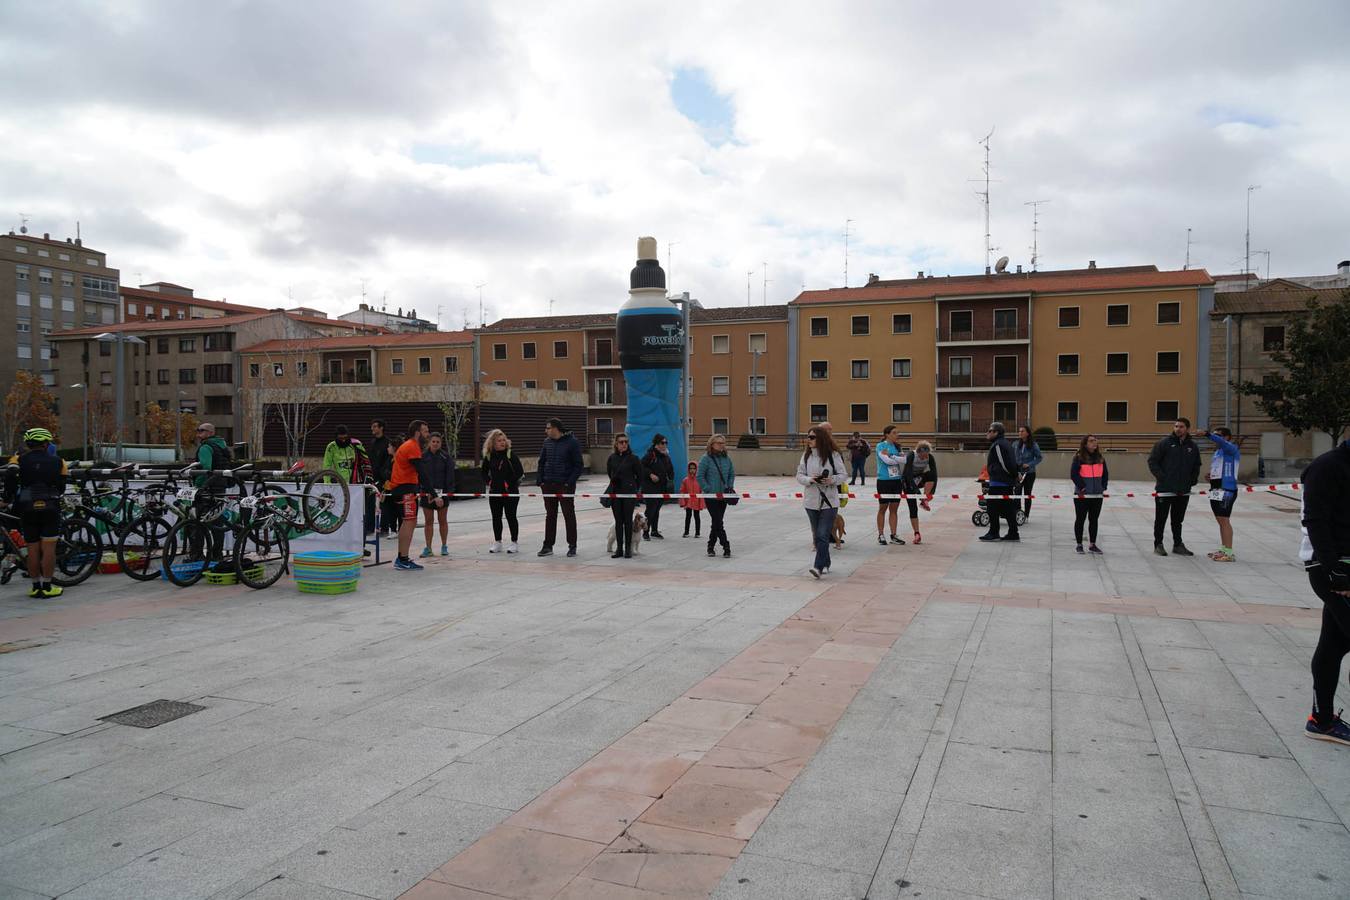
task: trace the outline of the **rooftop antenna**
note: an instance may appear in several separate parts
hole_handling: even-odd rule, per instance
[[[1190,264],[1190,254],[1192,239],[1192,228],[1187,226],[1186,233],[1186,247],[1185,264],[1182,270],[1189,270]]]
[[[443,306],[439,305],[438,304],[437,309],[436,330],[439,331],[440,327],[441,317]]]
[[[851,226],[854,220],[850,219],[846,219],[846,224],[844,234],[845,245],[844,250],[844,282],[843,286],[847,289],[848,285],[849,252],[850,246]]]
[[[387,294],[388,294],[387,290],[382,293],[382,311],[387,312]]]
[[[753,270],[747,272],[747,307],[751,306],[751,279],[753,275]]]
[[[995,248],[992,244],[991,237],[990,192],[991,177],[990,152],[990,141],[995,129],[991,128],[990,132],[982,139],[978,143],[984,147],[983,181],[985,190],[976,192],[984,207],[984,215],[985,233],[984,237],[986,261],[985,274],[990,274],[992,270],[992,253]]]
[[[27,225],[31,217],[27,214],[20,212],[21,221],[20,234],[27,234],[28,230]]]
[[[1270,250],[1252,250],[1250,253],[1259,255],[1264,254],[1266,258],[1266,281],[1270,280]]]
[[[767,305],[767,284],[769,283],[769,279],[767,279],[767,263],[766,261],[762,263],[764,277],[763,284],[762,305]]]
[[[666,268],[667,282],[673,284],[673,280],[672,275],[673,271],[672,260],[672,248],[681,242],[675,241],[667,243],[667,266]]]
[[[486,282],[475,285],[478,291],[479,299],[480,328],[485,326],[485,321],[482,290],[487,284]]]
[[[548,304],[549,314],[551,317],[553,314],[554,300],[551,296],[548,300]]]
[[[76,238],[77,242],[82,241],[81,232],[81,225],[79,220],[76,221],[77,231],[77,236]]]
[[[1254,191],[1260,189],[1261,185],[1250,185],[1247,187],[1246,204],[1246,212],[1245,257],[1244,272],[1248,277],[1244,283],[1249,282],[1251,273],[1250,260],[1251,251],[1250,246],[1250,214],[1251,196]]]
[[[1038,200],[1036,201],[1028,201],[1023,204],[1033,207],[1033,243],[1031,248],[1032,254],[1030,261],[1030,268],[1033,272],[1037,271],[1039,258],[1038,251],[1038,218],[1039,206],[1051,202],[1048,200]]]

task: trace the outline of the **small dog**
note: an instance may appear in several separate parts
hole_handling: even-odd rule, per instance
[[[639,548],[643,538],[643,532],[647,526],[647,519],[639,512],[634,515],[632,526],[632,544],[631,551],[634,556],[639,555]],[[616,526],[611,523],[607,538],[607,553],[613,553],[617,542]]]
[[[835,549],[841,549],[844,542],[844,538],[846,531],[843,513],[837,513],[834,521],[832,533]]]

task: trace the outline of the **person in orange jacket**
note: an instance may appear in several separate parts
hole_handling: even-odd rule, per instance
[[[679,501],[679,506],[685,510],[685,523],[683,537],[689,537],[691,518],[694,525],[694,536],[698,538],[701,534],[701,511],[707,507],[703,498],[697,495],[702,492],[697,477],[697,463],[689,462],[687,469],[687,476],[680,485],[679,492],[684,495]]]

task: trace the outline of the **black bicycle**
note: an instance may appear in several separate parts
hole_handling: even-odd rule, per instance
[[[54,583],[63,587],[70,587],[80,584],[93,574],[101,559],[102,547],[98,534],[90,523],[84,520],[67,520],[62,522],[62,532],[56,543],[55,565],[52,579]],[[0,585],[8,584],[16,572],[26,571],[28,548],[20,535],[21,519],[8,512],[0,512]]]

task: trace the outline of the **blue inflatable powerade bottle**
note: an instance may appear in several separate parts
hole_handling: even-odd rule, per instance
[[[628,403],[626,432],[629,436],[633,453],[644,455],[658,432],[666,437],[674,472],[674,485],[661,490],[675,491],[686,474],[688,439],[678,411],[685,337],[679,308],[667,299],[665,274],[658,262],[656,239],[642,236],[638,242],[638,259],[630,275],[630,297],[618,312],[616,329],[620,363],[625,379]]]

